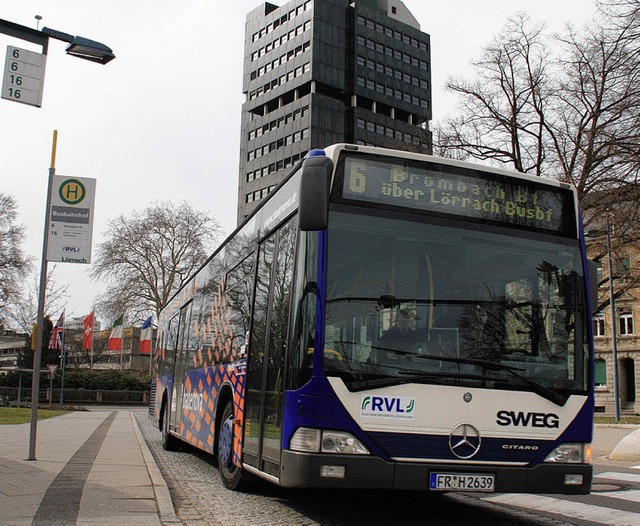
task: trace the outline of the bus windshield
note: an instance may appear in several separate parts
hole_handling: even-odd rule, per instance
[[[482,227],[452,220],[447,222],[414,216],[409,220],[333,210],[330,216],[328,235],[327,298],[324,352],[324,368],[327,376],[340,376],[350,390],[359,390],[409,382],[535,392],[560,405],[573,393],[586,394],[587,384],[588,346],[583,272],[578,240],[494,227]]]

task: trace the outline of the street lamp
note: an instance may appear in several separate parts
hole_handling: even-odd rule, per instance
[[[110,48],[102,43],[78,36],[73,36],[47,27],[43,27],[42,32],[47,35],[58,40],[64,41],[70,44],[66,50],[67,54],[80,58],[101,64],[105,64],[115,58],[115,56]]]
[[[620,403],[619,398],[618,375],[617,345],[616,328],[615,305],[613,279],[613,271],[611,251],[610,230],[610,218],[607,214],[606,232],[605,230],[606,238],[607,252],[609,272],[609,288],[611,324],[611,337],[613,369],[614,397],[615,423],[620,422]]]
[[[0,19],[0,32],[13,37],[40,45],[43,49],[43,54],[47,54],[49,37],[66,42],[70,44],[66,50],[67,54],[90,61],[105,64],[114,59],[115,56],[110,48],[102,43],[78,36],[74,36],[66,33],[45,27],[40,31],[5,20]]]

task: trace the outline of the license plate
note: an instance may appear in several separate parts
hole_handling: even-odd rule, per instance
[[[462,491],[485,492],[495,492],[495,475],[491,474],[471,474],[459,473],[431,472],[429,486],[432,491]]]

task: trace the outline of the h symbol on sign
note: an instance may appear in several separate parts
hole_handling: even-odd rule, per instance
[[[66,193],[65,197],[70,200],[74,200],[78,198],[79,194],[79,187],[76,183],[75,185],[67,185],[64,189],[65,193]]]

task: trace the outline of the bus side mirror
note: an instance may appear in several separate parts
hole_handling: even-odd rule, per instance
[[[326,229],[328,224],[329,195],[333,163],[327,156],[312,156],[304,160],[302,168],[299,197],[299,226],[302,231],[314,231]]]
[[[598,304],[598,286],[597,271],[597,267],[595,262],[591,260],[587,260],[588,285],[590,294],[591,308],[592,312],[596,311]]]

